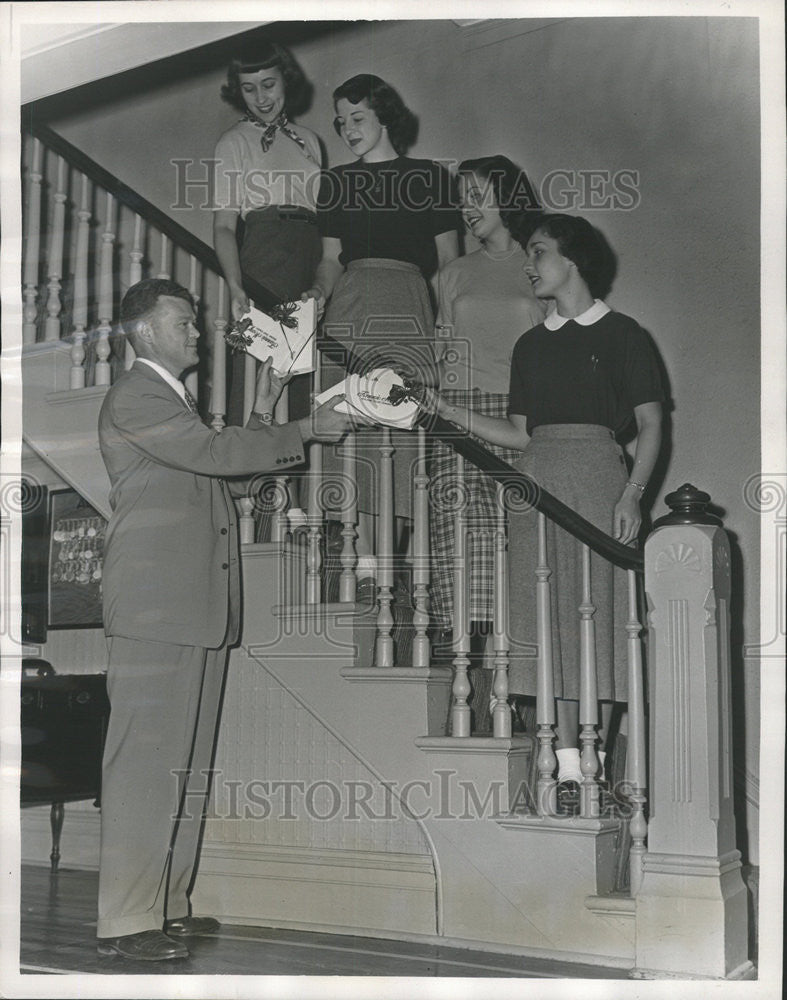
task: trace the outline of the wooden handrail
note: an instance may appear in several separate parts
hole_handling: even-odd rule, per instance
[[[35,121],[29,108],[23,122],[23,131],[41,141],[46,147],[59,155],[122,203],[165,235],[174,243],[214,272],[222,275],[222,270],[214,249],[181,225],[65,139],[46,124]],[[252,279],[244,277],[244,285],[254,300],[264,309],[275,305],[279,300],[273,293]]]
[[[533,479],[500,459],[468,436],[459,436],[456,427],[441,418],[431,416],[422,420],[429,434],[441,440],[498,482],[518,485],[530,505],[613,563],[625,569],[644,571],[644,554],[616,541],[544,489]],[[176,244],[216,273],[221,274],[222,270],[214,250],[85,154],[44,123],[36,122],[28,107],[22,129],[39,140],[164,234]],[[343,358],[344,366],[359,371],[360,359],[339,342],[322,333],[318,345],[337,358]],[[270,291],[251,278],[244,276],[244,287],[257,304],[265,310],[280,301]]]

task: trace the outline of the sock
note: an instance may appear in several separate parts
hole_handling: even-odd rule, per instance
[[[358,580],[368,577],[372,577],[376,578],[377,572],[377,562],[375,556],[367,555],[358,557],[356,572],[356,576]]]
[[[580,768],[580,758],[578,748],[574,747],[556,749],[556,754],[558,761],[558,782],[570,781],[582,782],[582,774]]]

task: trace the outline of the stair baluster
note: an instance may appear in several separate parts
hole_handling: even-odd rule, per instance
[[[377,533],[378,598],[377,631],[375,653],[375,666],[389,668],[394,666],[394,653],[392,632],[394,621],[391,607],[393,598],[393,543],[394,539],[393,486],[393,449],[390,428],[382,428],[380,450],[381,455],[380,468],[381,472],[378,501]]]
[[[645,700],[642,657],[641,628],[637,608],[637,579],[634,570],[628,570],[628,618],[626,627],[628,639],[628,732],[626,766],[627,793],[632,806],[629,828],[631,836],[629,864],[629,890],[632,897],[637,895],[642,881],[644,856],[646,852],[647,822],[645,814],[647,769],[645,725]]]
[[[61,280],[62,276],[66,193],[66,163],[62,157],[57,157],[57,175],[52,222],[48,252],[48,294],[46,308],[45,341],[58,341],[61,335]]]
[[[134,218],[134,232],[132,248],[129,254],[130,261],[129,270],[129,288],[143,279],[142,262],[143,258],[142,241],[143,222],[142,217],[135,213]],[[125,345],[124,366],[126,370],[130,369],[136,357],[135,352],[127,337]]]
[[[42,160],[42,146],[40,140],[33,138],[32,143],[32,158],[28,181],[27,209],[24,274],[23,341],[24,345],[35,343],[37,336],[37,299],[38,295],[40,239],[41,230]]]
[[[428,489],[429,485],[426,456],[426,432],[422,427],[417,430],[418,438],[418,457],[414,485],[413,513],[414,517],[413,550],[413,600],[414,608],[413,621],[414,633],[412,655],[412,667],[428,667],[430,662],[430,642],[427,632],[429,621],[429,594],[428,589],[430,578],[429,505]]]
[[[106,213],[99,260],[98,339],[96,347],[95,385],[109,385],[111,381],[111,373],[109,361],[111,350],[109,338],[111,332],[114,303],[113,298],[113,261],[115,234],[113,230],[114,198],[107,192]]]
[[[468,676],[470,643],[467,575],[467,558],[468,536],[466,522],[466,503],[464,473],[464,459],[458,454],[456,460],[456,484],[454,540],[453,635],[453,650],[455,654],[453,662],[454,676],[452,690],[453,700],[451,714],[452,737],[469,737],[471,733],[471,712],[468,701],[471,690]]]
[[[321,544],[323,516],[321,490],[322,484],[322,443],[313,440],[308,448],[309,468],[306,480],[308,484],[307,513],[308,532],[307,539],[307,585],[306,602],[310,604],[319,604],[322,599],[321,574],[322,563]],[[317,395],[320,391],[319,366],[313,376],[313,393]]]
[[[595,749],[598,722],[597,670],[594,615],[596,610],[592,597],[591,584],[591,560],[589,547],[583,544],[581,548],[582,554],[582,600],[579,607],[580,619],[580,699],[579,710],[580,732],[580,768],[582,775],[580,794],[580,813],[583,818],[597,817],[600,811],[599,788],[596,778],[600,762]]]
[[[199,265],[197,260],[193,255],[189,255],[189,279],[188,288],[194,302],[195,311],[199,316],[199,307],[201,299],[200,291],[201,287],[201,275]],[[195,400],[199,403],[200,397],[200,384],[199,373],[197,369],[194,369],[185,377],[184,384]]]
[[[289,477],[281,475],[276,477],[276,508],[273,514],[271,533],[272,540],[278,540],[283,538],[287,531],[287,512],[291,506],[291,499],[289,489]],[[274,418],[278,424],[284,424],[288,422],[289,416],[288,389],[285,387],[279,399],[274,412]],[[248,376],[248,363],[250,360],[255,367],[257,360],[250,355],[246,355],[247,367],[246,372]],[[293,532],[293,551],[295,551],[295,540]],[[298,599],[294,598],[293,603]]]
[[[558,763],[553,747],[555,716],[551,614],[551,594],[549,580],[552,571],[548,563],[546,536],[546,516],[538,512],[538,558],[536,574],[537,641],[538,645],[537,676],[537,728],[538,749],[537,812],[543,816],[554,816],[557,808],[557,786],[553,775]]]
[[[160,279],[171,280],[171,270],[169,264],[170,258],[169,241],[165,233],[161,233],[160,238],[160,258],[159,256],[160,267],[157,276]]]
[[[494,615],[493,626],[494,672],[491,703],[490,707],[492,718],[494,738],[509,738],[512,734],[511,710],[508,701],[509,689],[508,678],[510,645],[509,640],[509,596],[504,491],[502,484],[498,483],[496,487],[497,505],[497,513],[494,537]]]
[[[356,567],[357,557],[355,547],[357,515],[357,495],[356,484],[357,480],[356,459],[356,433],[351,431],[345,437],[342,444],[342,474],[341,495],[344,500],[341,513],[342,523],[342,548],[340,559],[342,568],[339,580],[339,602],[354,602],[356,598]]]
[[[226,346],[224,338],[227,322],[225,311],[225,292],[226,286],[223,278],[218,277],[217,307],[213,327],[213,348],[211,360],[212,370],[210,411],[212,415],[211,426],[219,433],[225,425],[226,401]]]
[[[85,387],[85,371],[84,362],[86,354],[84,343],[88,318],[88,265],[90,212],[89,207],[89,183],[87,175],[81,174],[80,207],[77,213],[78,220],[74,268],[74,288],[73,317],[74,329],[72,335],[70,389],[81,389]]]

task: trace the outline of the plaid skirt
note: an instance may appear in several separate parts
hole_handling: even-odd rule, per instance
[[[455,508],[457,480],[456,469],[456,453],[449,445],[434,441],[430,464],[430,518],[431,572],[430,611],[433,625],[443,628],[451,627],[453,611],[453,568]],[[494,480],[466,460],[463,475],[467,525],[471,537],[469,567],[470,583],[469,620],[490,621],[493,617],[494,552],[494,532],[497,525],[498,509],[496,485]],[[446,401],[484,415],[499,418],[507,417],[508,395],[473,390],[446,390],[442,394]],[[492,445],[470,435],[471,439],[478,441],[493,454],[513,464],[523,453]]]

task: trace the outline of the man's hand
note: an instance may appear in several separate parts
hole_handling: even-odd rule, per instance
[[[310,415],[298,421],[303,439],[320,441],[326,443],[339,441],[345,433],[357,426],[369,424],[361,415],[337,412],[335,407],[346,398],[343,393],[332,397],[314,409]]]
[[[262,415],[267,414],[272,414],[284,387],[290,379],[290,377],[281,378],[272,371],[272,357],[264,361],[259,371],[257,378],[255,399],[253,407],[254,412]]]

